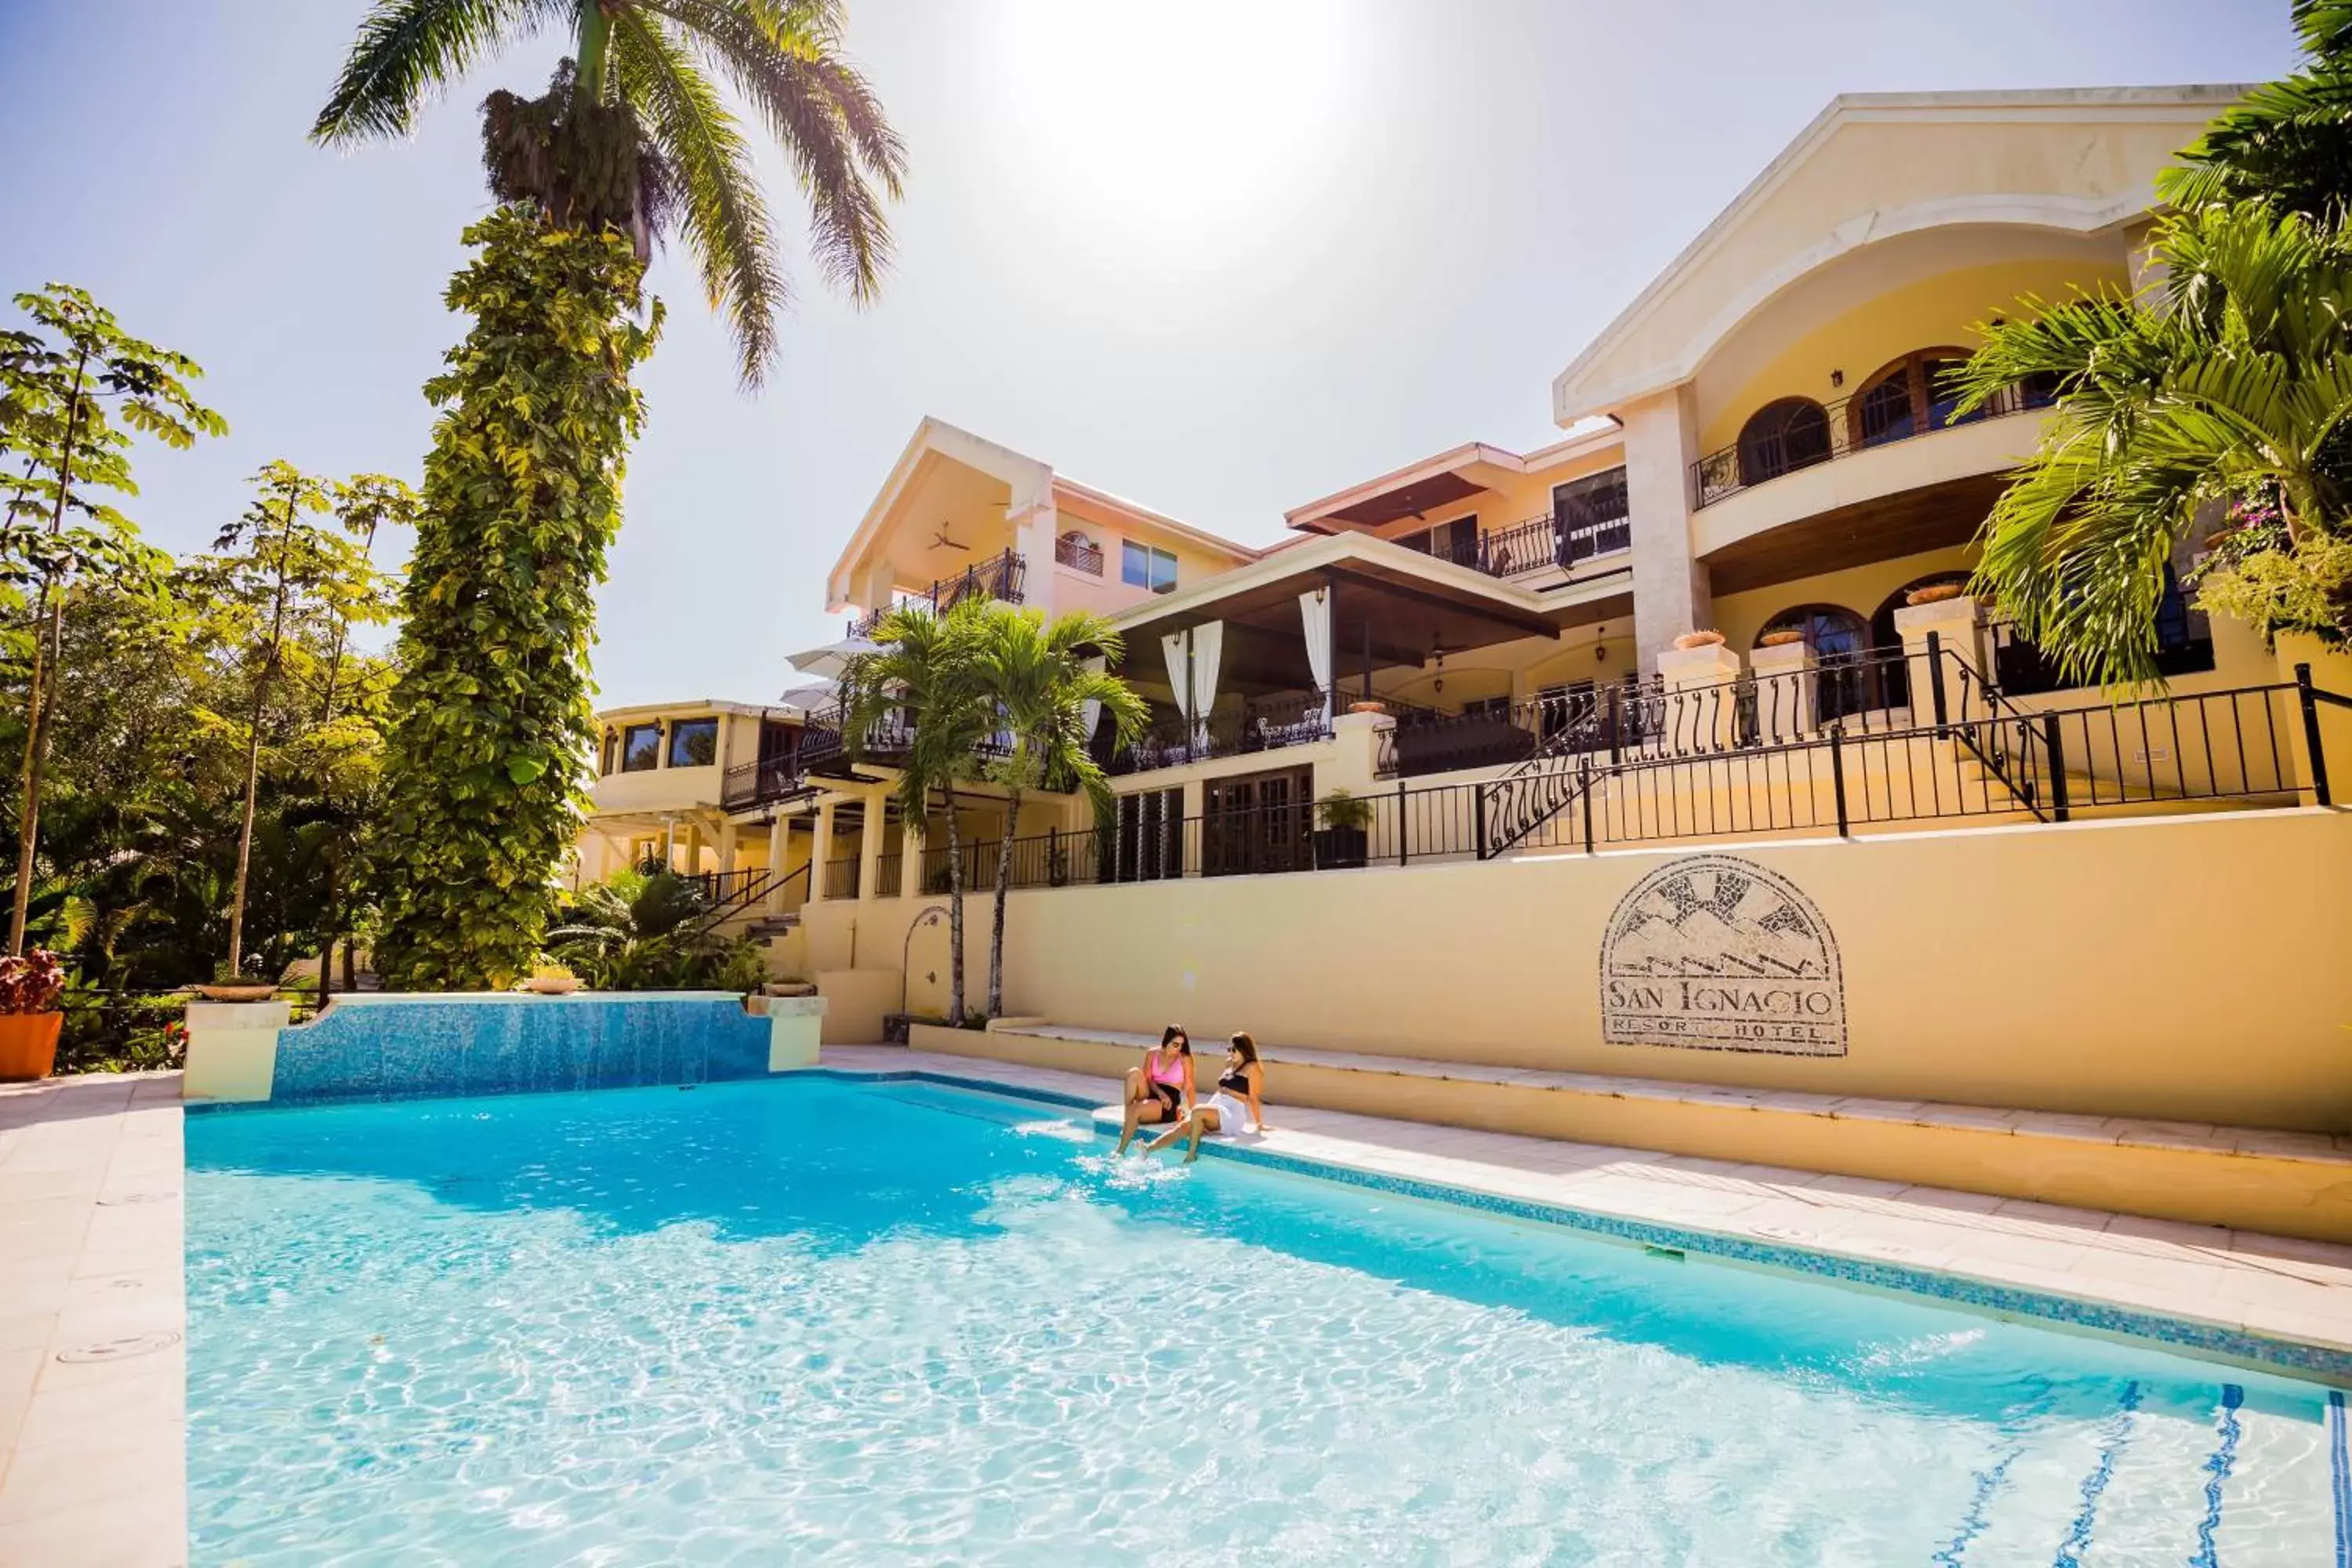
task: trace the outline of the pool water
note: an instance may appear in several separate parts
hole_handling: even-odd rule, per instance
[[[1931,1306],[1603,1243],[1569,1232],[1219,1162],[1118,1161],[1073,1113],[933,1086],[816,1079],[208,1115],[187,1122],[192,1555],[198,1563],[1091,1563],[2321,1564],[2339,1563],[2340,1458],[2322,1388]]]

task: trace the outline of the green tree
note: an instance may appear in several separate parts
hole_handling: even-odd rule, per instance
[[[2177,545],[2219,512],[2229,521],[2194,580],[2200,607],[2242,618],[2267,636],[2297,628],[2338,640],[2352,630],[2352,355],[2346,318],[2352,257],[2344,225],[2352,156],[2352,6],[2338,0],[2299,0],[2293,11],[2309,57],[2298,75],[2257,90],[2218,120],[2158,183],[2175,210],[2160,218],[2149,243],[2157,282],[2133,298],[2112,290],[2054,303],[2029,299],[2011,321],[1979,328],[1985,342],[1957,378],[1965,414],[2026,377],[2055,384],[2060,394],[2034,456],[2015,473],[1984,523],[1977,582],[2069,676],[2120,687],[2158,681],[2156,614]]]
[[[2258,199],[2276,209],[2329,221],[2342,220],[2352,194],[2352,4],[2345,0],[2294,0],[2290,11],[2307,59],[2304,68],[2283,79],[2259,87],[2216,119],[2200,139],[2182,153],[2178,165],[2158,176],[2158,195],[2180,211]]]
[[[1006,791],[1005,828],[996,866],[991,934],[987,1011],[991,1017],[1002,1016],[1003,941],[1013,846],[1022,802],[1038,789],[1084,793],[1097,823],[1110,820],[1116,806],[1108,781],[1092,753],[1087,715],[1096,704],[1121,746],[1132,742],[1147,722],[1148,705],[1122,680],[1092,661],[1118,662],[1123,656],[1123,639],[1107,617],[1086,612],[1068,613],[1047,624],[1041,611],[990,603],[977,618],[971,658],[973,677],[1009,748],[987,765],[986,775]]]
[[[524,210],[503,206],[467,231],[476,256],[451,283],[446,301],[475,322],[425,392],[441,411],[425,470],[424,515],[403,590],[398,680],[390,700],[376,887],[383,908],[376,963],[389,983],[409,988],[499,988],[529,970],[554,905],[556,868],[576,837],[594,731],[586,663],[593,634],[593,595],[617,528],[625,453],[644,416],[629,375],[655,343],[662,311],[637,322],[642,270],[625,239],[614,234],[548,231]]]
[[[885,203],[900,195],[905,151],[866,80],[842,54],[843,8],[837,0],[377,0],[310,134],[329,146],[408,137],[424,105],[493,54],[551,25],[571,32],[573,52],[547,94],[534,100],[496,91],[484,103],[485,157],[494,196],[535,205],[555,228],[626,233],[642,261],[653,237],[675,232],[696,260],[710,302],[725,311],[746,386],[757,386],[773,363],[788,286],[748,135],[719,90],[721,83],[741,97],[785,153],[808,205],[808,238],[822,275],[862,303],[877,294],[892,249]]]
[[[233,973],[242,973],[244,926],[261,773],[265,711],[280,679],[310,673],[288,668],[289,658],[328,649],[329,660],[315,682],[327,695],[320,710],[331,714],[331,692],[351,625],[381,623],[390,617],[386,584],[371,564],[367,548],[341,527],[321,527],[309,519],[335,510],[340,488],[280,460],[269,463],[254,478],[258,495],[247,511],[220,532],[208,575],[218,604],[242,608],[250,618],[250,635],[243,639],[247,666],[242,809],[229,917],[226,967]],[[371,534],[382,517],[373,489],[352,520]],[[310,726],[297,725],[298,742]]]
[[[203,374],[188,357],[132,337],[83,289],[53,282],[38,292],[15,296],[34,327],[0,332],[0,458],[11,479],[0,534],[0,578],[37,586],[26,694],[26,717],[17,826],[17,863],[6,951],[21,952],[36,871],[42,791],[55,716],[49,679],[61,649],[67,605],[78,579],[101,578],[125,587],[152,583],[163,558],[139,542],[136,530],[106,496],[136,494],[129,458],[136,435],[184,449],[202,436],[225,434],[226,422],[195,399],[188,385]]]
[[[976,678],[975,658],[988,611],[985,602],[971,597],[938,616],[923,606],[901,606],[884,616],[872,634],[877,651],[853,659],[841,679],[844,744],[853,758],[866,754],[870,736],[887,732],[905,746],[896,790],[902,823],[925,823],[934,792],[943,796],[949,886],[950,1018],[960,1023],[964,1014],[964,890],[956,786],[980,776],[980,748],[995,728],[994,710]],[[880,822],[868,822],[866,831],[880,833]]]

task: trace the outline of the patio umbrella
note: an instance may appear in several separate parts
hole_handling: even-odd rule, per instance
[[[790,661],[802,674],[830,681],[839,678],[853,658],[878,651],[878,645],[863,637],[846,637],[822,647],[787,656]]]

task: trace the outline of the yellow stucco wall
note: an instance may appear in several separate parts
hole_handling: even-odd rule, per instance
[[[1602,1043],[1597,963],[1602,931],[1621,895],[1684,849],[1015,892],[1008,921],[1007,1001],[1013,1011],[1095,1026],[1137,1028],[1180,1018],[1202,1038],[1243,1027],[1297,1045],[1811,1091],[2303,1129],[2352,1129],[2352,969],[2341,961],[2347,927],[2341,890],[2352,878],[2352,815],[2299,810],[1738,846],[1728,851],[1784,876],[1817,905],[1840,945],[1851,1036],[1849,1055],[1826,1058]],[[842,924],[821,914],[811,921],[812,960],[820,970],[840,963]],[[864,953],[895,952],[905,930],[877,910],[860,938]],[[983,973],[987,949],[976,931],[971,973]]]
[[[2064,299],[2104,283],[2122,289],[2127,281],[2120,246],[2109,259],[2095,267],[2076,259],[2029,258],[1949,271],[1874,296],[1867,294],[1866,271],[1855,278],[1858,302],[1851,311],[1788,342],[1758,372],[1735,387],[1710,389],[1702,376],[1700,452],[1711,452],[1734,443],[1744,422],[1759,407],[1783,396],[1803,396],[1826,404],[1860,393],[1868,378],[1890,361],[1915,351],[1943,346],[1972,348],[1977,341],[1969,329],[1995,316],[2018,316],[2022,298]],[[1761,318],[1746,330],[1769,333],[1773,323]],[[1843,372],[1843,385],[1832,385],[1832,371]]]

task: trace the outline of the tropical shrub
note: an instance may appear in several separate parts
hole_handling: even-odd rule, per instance
[[[0,957],[0,1015],[27,1015],[53,1012],[65,984],[65,971],[56,953],[47,949],[34,948],[23,954]]]
[[[626,870],[565,900],[557,925],[547,932],[547,958],[569,969],[594,990],[703,989],[750,992],[767,980],[764,956],[756,942],[717,935],[700,924],[707,907],[697,886],[664,869],[649,875]]]
[[[467,231],[476,257],[450,283],[446,302],[475,323],[425,393],[442,411],[425,467],[424,510],[404,592],[398,679],[391,695],[376,879],[383,908],[375,959],[387,985],[408,989],[502,989],[530,968],[555,904],[554,870],[572,843],[584,808],[584,768],[593,734],[587,659],[593,632],[593,595],[617,528],[625,449],[643,422],[643,403],[629,376],[655,344],[662,311],[638,321],[642,267],[622,236],[547,229],[526,208],[503,207]]]

